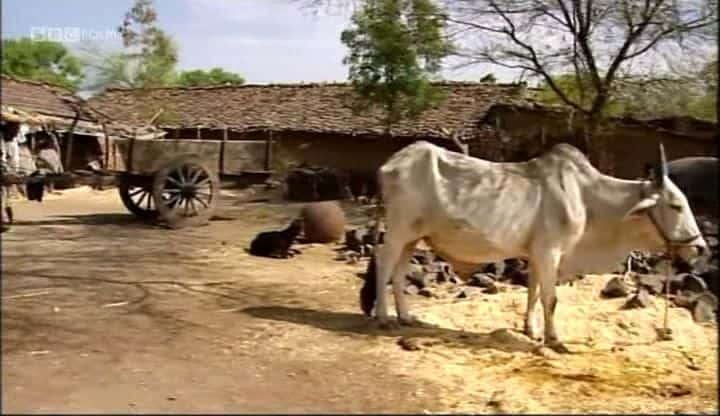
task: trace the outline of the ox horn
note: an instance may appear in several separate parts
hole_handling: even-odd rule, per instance
[[[664,184],[664,180],[668,177],[669,171],[666,155],[664,148],[664,145],[660,142],[659,147],[660,159],[661,173],[658,179],[658,184],[662,186]]]

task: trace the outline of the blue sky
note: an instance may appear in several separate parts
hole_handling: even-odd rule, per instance
[[[160,26],[174,38],[180,47],[180,69],[208,68],[218,66],[241,74],[251,83],[345,80],[348,69],[341,63],[346,50],[339,40],[341,31],[346,27],[349,15],[340,11],[316,16],[289,0],[156,0]],[[45,33],[60,34],[70,49],[79,51],[90,42],[109,48],[119,48],[120,40],[113,32],[134,1],[128,0],[2,0],[2,38]],[[444,74],[447,79],[476,79],[493,68],[473,68]],[[500,70],[494,69],[499,78],[509,81],[513,78]]]

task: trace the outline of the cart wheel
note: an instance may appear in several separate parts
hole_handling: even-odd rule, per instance
[[[130,185],[128,178],[120,178],[118,185],[118,189],[122,201],[126,208],[138,217],[144,220],[148,220],[155,219],[158,214],[151,189],[147,186]]]
[[[180,228],[207,224],[215,208],[219,194],[219,180],[216,173],[208,168],[199,161],[197,157],[189,155],[177,158],[156,173],[153,184],[153,197],[160,218],[171,228]]]

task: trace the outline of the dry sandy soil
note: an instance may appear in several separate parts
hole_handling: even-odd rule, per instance
[[[244,251],[256,232],[280,226],[299,210],[299,204],[243,203],[238,196],[226,195],[216,220],[206,227],[173,231],[139,223],[123,208],[115,190],[93,191],[81,187],[42,202],[16,202],[16,226],[2,237],[2,411],[7,413],[74,412],[170,413],[187,412],[509,412],[718,412],[717,327],[694,324],[685,309],[671,308],[669,317],[675,340],[657,343],[654,329],[662,323],[663,299],[648,309],[619,311],[622,300],[601,300],[597,295],[610,276],[592,276],[559,290],[558,325],[573,355],[559,356],[542,351],[519,333],[525,301],[525,288],[511,288],[499,294],[465,299],[432,300],[413,296],[412,306],[417,315],[438,328],[379,331],[360,314],[357,298],[365,263],[350,265],[334,260],[336,245],[299,246],[303,253],[290,261],[251,257]],[[409,352],[397,344],[401,337],[411,338],[421,349]]]

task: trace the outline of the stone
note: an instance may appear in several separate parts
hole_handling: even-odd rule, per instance
[[[374,246],[372,245],[364,244],[366,245],[362,245],[361,255],[364,257],[373,257],[374,250]]]
[[[358,252],[362,252],[362,242],[359,229],[352,229],[345,232],[345,247],[349,250]]]
[[[624,304],[622,309],[628,309],[643,308],[649,306],[652,302],[652,300],[649,291],[645,288],[641,287],[635,295],[631,298]]]
[[[705,282],[708,287],[709,291],[716,296],[720,296],[720,270],[715,269],[708,272],[702,273],[700,276]]]
[[[506,274],[509,278],[510,282],[515,285],[519,285],[527,287],[528,285],[528,272],[520,270],[514,270]]]
[[[626,297],[629,293],[628,289],[623,280],[619,277],[614,277],[609,280],[605,286],[601,291],[601,296],[605,298],[613,298]]]
[[[692,314],[694,321],[699,323],[706,322],[712,322],[717,320],[718,299],[710,292],[707,291],[694,298],[691,307]]]
[[[710,248],[717,248],[719,244],[719,239],[713,236],[706,236],[705,238],[706,242]]]
[[[494,263],[487,263],[479,270],[483,273],[490,274],[497,276],[502,276],[505,271],[505,262],[498,262]]]
[[[637,277],[638,286],[646,288],[650,294],[660,294],[663,292],[665,280],[666,280],[665,276],[657,274],[644,274]]]
[[[404,290],[405,293],[409,295],[416,295],[418,294],[420,289],[415,285],[413,284],[408,284]]]
[[[470,298],[480,295],[482,293],[482,289],[481,289],[477,287],[469,286],[464,288],[460,291],[460,292],[456,297],[461,299]]]
[[[397,342],[399,346],[403,349],[407,351],[416,351],[421,350],[421,346],[417,339],[416,338],[402,337]]]
[[[471,277],[468,283],[469,286],[479,287],[482,288],[486,288],[490,286],[494,286],[495,280],[490,274],[486,273],[474,273]]]
[[[303,220],[303,234],[307,243],[328,243],[338,241],[344,237],[346,221],[345,214],[338,201],[324,201],[306,204],[302,209],[300,214]]]
[[[484,292],[488,294],[496,294],[500,292],[500,291],[496,284],[493,282],[492,284],[485,288],[484,287]]]
[[[704,280],[701,278],[692,274],[684,274],[682,282],[682,290],[690,292],[701,293],[707,291],[708,287]]]
[[[419,263],[417,264],[427,265],[432,264],[434,260],[434,254],[429,250],[416,250],[414,254],[413,255],[413,259],[414,259]]]
[[[407,278],[409,282],[421,289],[428,287],[432,284],[433,280],[433,275],[425,272],[420,266],[416,265],[411,265],[411,271],[407,274]]]
[[[670,276],[669,280],[666,280],[665,284],[669,284],[669,292],[672,294],[677,294],[683,290],[683,282],[685,278],[686,273],[681,273]]]
[[[420,289],[418,292],[419,295],[422,296],[429,298],[437,298],[437,295],[429,288],[422,288],[424,289]]]

